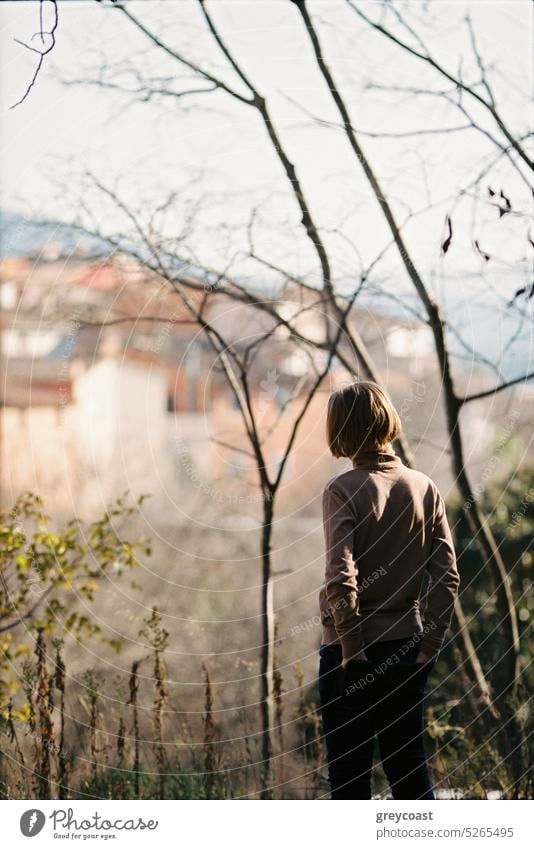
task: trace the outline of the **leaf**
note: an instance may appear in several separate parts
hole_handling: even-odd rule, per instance
[[[505,201],[506,211],[511,211],[512,210],[512,206],[510,201],[508,197],[504,194],[503,190],[501,189],[500,193],[500,197]]]
[[[507,306],[511,306],[515,301],[519,297],[524,294],[528,293],[526,299],[529,300],[534,296],[534,280],[530,286],[525,286],[518,289],[515,293],[512,299],[508,302]]]
[[[22,555],[18,555],[16,558],[17,567],[20,572],[26,572],[28,568],[28,559]]]
[[[441,251],[443,255],[447,253],[451,244],[453,232],[452,227],[452,223],[451,219],[448,214],[446,217],[446,222],[448,229],[448,234],[441,246]]]

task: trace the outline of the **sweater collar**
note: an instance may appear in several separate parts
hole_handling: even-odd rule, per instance
[[[401,460],[395,453],[391,445],[388,445],[379,450],[375,449],[367,449],[360,451],[356,457],[352,459],[353,468],[364,468],[384,471],[395,468],[401,465]]]

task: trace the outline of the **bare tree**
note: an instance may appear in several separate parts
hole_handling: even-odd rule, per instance
[[[515,168],[515,162],[508,151],[515,151],[519,158],[530,170],[534,170],[534,163],[529,157],[522,144],[523,139],[511,130],[503,118],[487,75],[487,70],[479,51],[471,18],[468,13],[465,17],[465,23],[468,29],[473,52],[479,72],[479,80],[469,84],[460,74],[452,72],[433,57],[431,52],[395,4],[390,4],[390,10],[403,28],[412,37],[412,44],[386,26],[370,18],[354,0],[345,0],[346,4],[363,20],[370,26],[404,51],[424,63],[435,71],[437,75],[453,86],[450,95],[444,92],[434,93],[441,97],[447,97],[469,120],[471,127],[477,127],[476,122],[466,109],[462,97],[462,93],[487,112],[508,144],[507,148],[495,138],[491,137],[493,142],[507,155]],[[306,5],[299,0],[290,0],[300,7]]]
[[[325,300],[318,291],[310,303],[296,309],[290,319],[281,318],[280,304],[275,300],[262,300],[234,281],[222,289],[220,284],[227,274],[205,275],[212,283],[202,282],[192,274],[187,275],[174,272],[179,257],[169,253],[165,246],[116,193],[94,179],[96,187],[126,218],[138,239],[135,247],[131,235],[102,233],[95,216],[90,229],[82,228],[107,243],[114,252],[125,252],[176,296],[190,317],[189,321],[200,327],[215,355],[238,408],[248,443],[248,449],[223,443],[232,450],[245,453],[252,459],[261,495],[262,514],[260,544],[262,570],[261,583],[261,600],[260,703],[262,722],[262,795],[267,797],[272,778],[271,763],[273,752],[273,658],[275,634],[275,618],[272,555],[273,521],[277,496],[301,425],[316,394],[321,388],[331,369],[333,360],[338,353],[342,337],[347,334],[347,320],[359,291],[357,285],[339,313],[339,322],[332,337],[321,346],[322,362],[316,363],[317,346],[298,331],[299,318],[311,310],[318,311],[320,316],[325,308]],[[273,424],[265,425],[258,407],[257,378],[255,362],[263,356],[266,361],[272,361],[272,352],[264,351],[282,327],[285,331],[283,344],[287,355],[296,348],[307,356],[309,367],[304,379],[295,383],[291,404],[285,404]],[[267,330],[253,334],[252,342],[240,342],[224,334],[210,314],[211,301],[222,297],[256,311],[262,306],[269,319]],[[274,473],[266,451],[266,442],[285,415],[290,417],[288,436]],[[152,320],[169,323],[168,317],[121,315],[101,320],[97,318],[82,319],[80,323],[86,325],[108,326],[119,323]],[[192,295],[199,292],[203,293],[199,303]]]
[[[459,601],[457,607],[457,628],[465,659],[483,703],[496,715],[497,705],[516,685],[518,678],[518,627],[509,576],[466,469],[460,412],[470,401],[492,396],[514,384],[532,378],[532,372],[513,380],[500,380],[487,390],[463,396],[457,389],[443,311],[412,257],[398,219],[354,127],[346,102],[324,57],[317,27],[310,16],[305,0],[289,0],[300,14],[309,37],[317,69],[324,81],[340,116],[340,125],[383,215],[393,244],[424,312],[426,322],[432,331],[442,384],[454,474],[462,497],[465,514],[475,540],[492,575],[502,617],[505,639],[495,686],[490,687],[469,633],[469,625]],[[313,249],[320,271],[321,284],[318,289],[327,317],[324,340],[317,344],[331,357],[335,354],[350,372],[358,370],[367,377],[382,382],[380,375],[359,333],[348,321],[352,299],[339,294],[328,249],[311,207],[303,182],[296,165],[289,156],[266,99],[238,61],[217,26],[204,0],[198,0],[203,17],[215,45],[225,59],[238,83],[231,83],[189,58],[123,6],[117,8],[153,47],[201,82],[202,87],[182,89],[160,80],[154,82],[138,73],[136,91],[125,91],[146,100],[155,97],[180,100],[187,96],[208,96],[213,92],[225,95],[259,117],[299,210],[304,233]],[[491,137],[499,152],[513,162],[517,170],[532,165],[524,149],[522,136],[510,130],[498,110],[480,59],[479,63],[485,94],[453,75],[435,61],[419,40],[417,48],[398,45],[429,65],[487,111],[505,141]],[[258,465],[259,482],[263,493],[271,493],[276,482],[260,471],[264,457],[254,441],[257,437],[243,361],[235,351],[229,352],[212,327],[202,325],[212,345],[221,356],[226,376],[236,397]],[[228,296],[267,312],[281,325],[285,322],[275,302],[266,304],[223,271],[217,271],[219,278],[232,282],[226,289]],[[191,286],[191,281],[178,280],[154,245],[144,243],[152,257],[151,268],[172,286]],[[265,514],[262,550],[268,563],[270,536],[267,530],[272,522],[272,513]],[[262,665],[264,695],[268,696],[270,663],[268,653]],[[413,455],[405,439],[397,446],[406,463],[413,466]],[[259,257],[251,247],[248,255],[262,267],[274,267],[270,260]],[[264,573],[263,611],[269,607],[269,583]],[[270,741],[265,733],[264,760],[269,761]],[[264,729],[272,727],[265,699]],[[100,78],[97,85],[121,88],[118,82],[107,83]],[[381,31],[385,28],[365,17],[367,24]],[[452,225],[449,221],[450,227],[442,248],[453,237]],[[306,290],[307,284],[301,279],[293,279],[294,284]],[[474,122],[462,103],[462,110],[471,127]],[[273,635],[265,616],[265,636]],[[286,280],[293,276],[285,269],[279,269]],[[290,326],[294,339],[300,338],[297,328]],[[140,262],[147,262],[145,253],[139,255]],[[356,4],[346,1],[360,14]]]
[[[317,64],[341,117],[344,129],[358,165],[362,168],[372,191],[383,213],[404,267],[425,309],[428,323],[432,331],[443,384],[450,440],[457,483],[462,496],[466,516],[488,566],[493,573],[497,592],[499,597],[506,637],[506,647],[502,655],[503,678],[504,684],[502,694],[515,687],[518,679],[519,641],[516,611],[508,573],[486,519],[482,514],[467,472],[464,455],[460,417],[461,408],[470,399],[459,397],[455,389],[450,356],[447,344],[444,319],[438,304],[431,294],[411,256],[391,206],[383,192],[378,178],[358,139],[349,115],[349,111],[323,55],[317,31],[308,12],[305,0],[292,0],[302,17],[311,41]],[[496,111],[494,102],[484,102],[509,142],[512,138]],[[518,142],[512,146],[519,154],[524,154]],[[500,388],[494,387],[493,394]],[[501,389],[507,384],[500,384]]]

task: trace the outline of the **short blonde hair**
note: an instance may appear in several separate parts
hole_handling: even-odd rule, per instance
[[[327,424],[327,439],[330,450],[334,457],[352,457],[362,450],[380,448],[398,437],[401,431],[401,422],[393,403],[382,387],[372,381],[358,381],[332,393],[328,401]]]

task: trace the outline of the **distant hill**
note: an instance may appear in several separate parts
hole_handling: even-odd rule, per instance
[[[447,323],[462,335],[464,342],[459,341],[455,333],[450,333],[448,340],[451,352],[456,356],[455,366],[458,371],[470,370],[475,367],[485,372],[487,368],[482,357],[498,365],[503,379],[512,379],[532,370],[534,333],[532,322],[532,307],[527,303],[524,317],[505,305],[521,282],[517,269],[499,269],[489,289],[478,274],[452,275],[447,279],[447,297],[442,306]],[[74,227],[61,223],[43,223],[18,213],[0,209],[0,256],[6,258],[31,257],[45,261],[74,255],[90,258],[109,256],[109,246],[103,240],[82,234]],[[409,281],[402,276],[385,287],[385,297],[380,297],[376,292],[363,290],[358,300],[358,306],[368,309],[370,313],[381,313],[400,320],[413,319],[413,310],[420,311],[420,304]],[[188,273],[205,282],[214,281],[214,275],[171,255],[167,259],[169,269]],[[270,284],[260,280],[254,280],[255,291],[269,291]],[[353,283],[348,280],[340,289],[350,291]],[[239,280],[244,285],[251,285],[251,280]],[[392,290],[395,295],[394,299],[387,298]],[[442,283],[447,276],[441,274]]]
[[[33,218],[29,218],[21,214],[0,209],[0,255],[4,258],[13,258],[35,256],[42,256],[43,260],[76,253],[91,256],[101,256],[109,253],[109,249],[103,241],[80,233],[77,229],[61,223],[42,223]]]

